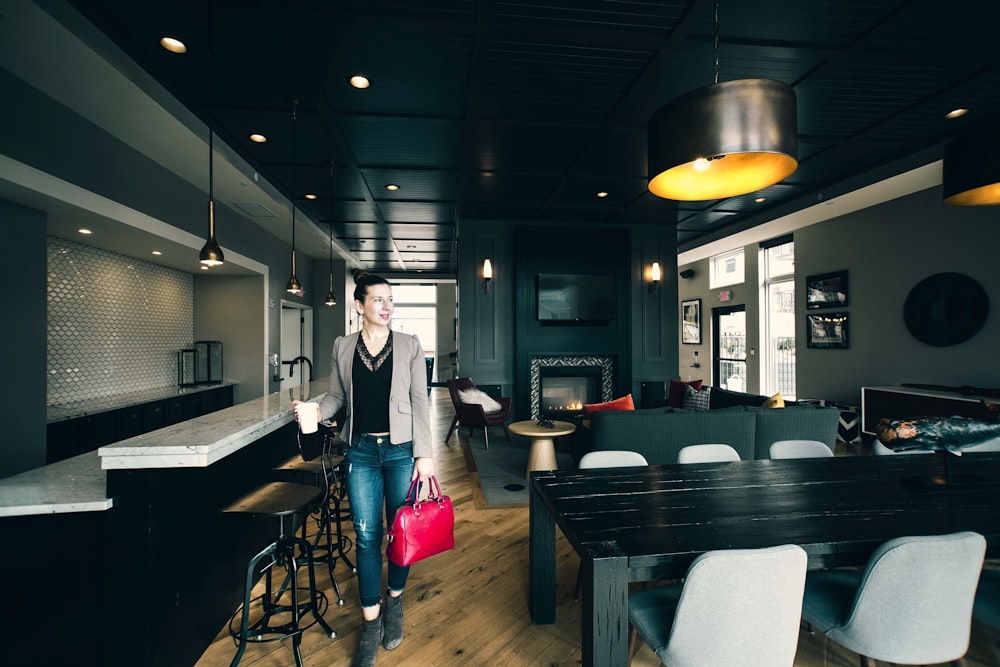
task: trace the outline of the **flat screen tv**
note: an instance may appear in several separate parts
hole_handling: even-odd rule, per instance
[[[616,313],[615,284],[614,276],[607,274],[537,274],[537,319],[541,321],[564,321],[568,322],[607,321],[615,319]]]

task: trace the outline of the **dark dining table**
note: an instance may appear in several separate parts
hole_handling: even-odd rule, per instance
[[[767,547],[782,544],[798,544],[806,550],[810,569],[863,565],[878,545],[893,537],[972,530],[986,536],[988,559],[1000,556],[1000,454],[931,454],[907,456],[867,456],[785,460],[768,460],[531,473],[530,500],[529,610],[533,624],[555,623],[555,529],[557,525],[581,559],[582,597],[581,637],[583,666],[627,666],[628,583],[681,578],[696,556],[710,550]],[[951,483],[940,484],[946,473]]]

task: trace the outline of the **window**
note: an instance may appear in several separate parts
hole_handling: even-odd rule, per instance
[[[765,339],[762,344],[762,389],[765,394],[781,393],[785,398],[796,399],[796,383],[795,368],[796,364],[795,327],[794,241],[787,241],[761,249],[761,274],[763,278],[762,303],[766,306],[761,309],[763,322],[761,330]]]
[[[745,276],[744,250],[740,248],[726,253],[714,256],[710,260],[710,289],[744,283]]]

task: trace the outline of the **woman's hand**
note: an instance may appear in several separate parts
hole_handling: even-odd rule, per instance
[[[420,457],[415,459],[414,471],[411,480],[419,478],[420,482],[426,482],[434,474],[433,465],[433,459],[429,457]]]
[[[317,422],[321,421],[320,408],[320,403],[310,403],[295,399],[292,401],[293,405],[293,412],[295,421],[298,422],[299,420],[299,405],[310,405],[315,406],[317,417]]]

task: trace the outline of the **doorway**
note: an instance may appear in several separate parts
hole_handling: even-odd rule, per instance
[[[713,376],[715,385],[731,391],[745,392],[747,384],[747,334],[745,305],[732,306],[713,308],[712,314],[713,324],[712,330],[713,346]]]
[[[319,377],[313,356],[313,308],[292,302],[281,301],[280,363],[281,381],[278,389],[298,388],[309,381],[311,364],[313,378]],[[307,357],[309,364],[299,362],[294,364],[290,362],[300,357]]]

